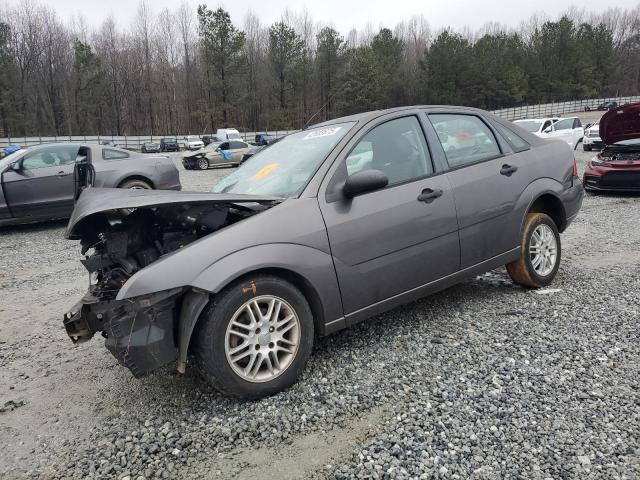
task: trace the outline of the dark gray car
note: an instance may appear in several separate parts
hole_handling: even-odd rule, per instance
[[[87,186],[144,189],[164,189],[179,190],[180,186],[178,170],[170,159],[163,156],[142,155],[110,146],[66,143],[40,145],[18,151],[0,160],[1,189],[0,194],[0,225],[24,223],[70,217],[73,210],[77,188]],[[80,178],[75,166],[81,166]]]
[[[565,142],[543,140],[482,110],[454,107],[408,107],[362,114],[330,121],[289,136],[265,150],[214,186],[214,193],[178,193],[89,189],[83,193],[66,230],[69,239],[80,240],[88,256],[83,262],[93,278],[88,293],[63,319],[72,341],[85,341],[101,330],[106,337],[106,346],[136,377],[177,360],[177,371],[184,372],[189,353],[210,383],[228,394],[244,397],[258,397],[276,392],[294,383],[311,352],[315,336],[329,334],[387,310],[503,265],[516,283],[533,288],[550,284],[560,264],[560,235],[577,215],[584,195],[572,151]]]

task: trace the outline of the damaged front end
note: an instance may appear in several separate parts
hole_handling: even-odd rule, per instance
[[[182,192],[88,188],[82,193],[67,228],[67,238],[80,240],[84,257],[81,261],[89,273],[89,291],[64,317],[64,326],[72,342],[77,343],[89,340],[96,332],[102,332],[107,349],[137,377],[178,359],[178,371],[184,371],[188,342],[197,318],[209,299],[209,293],[194,290],[187,285],[132,298],[118,298],[118,294],[129,279],[139,271],[169,255],[210,234],[278,204],[281,199],[232,195]]]

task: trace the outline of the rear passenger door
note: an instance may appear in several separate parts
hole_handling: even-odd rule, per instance
[[[446,175],[435,170],[418,116],[407,115],[397,118],[379,119],[351,141],[337,161],[337,168],[329,177],[326,193],[318,198],[328,234],[342,296],[344,310],[347,315],[358,313],[385,300],[456,272],[459,266],[459,247],[456,216],[452,190]],[[364,170],[380,170],[387,176],[389,183],[387,187],[350,198],[343,197],[341,188],[348,176]]]
[[[529,180],[528,169],[528,144],[520,138],[521,145],[519,153],[503,139],[499,140],[492,126],[478,114],[444,113],[430,113],[428,117],[436,131],[449,168],[447,175],[452,185],[460,231],[461,269],[475,265],[517,247],[521,222],[521,213],[515,211],[516,205]],[[513,137],[519,138],[512,132]]]

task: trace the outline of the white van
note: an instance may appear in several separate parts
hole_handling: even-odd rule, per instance
[[[218,129],[216,133],[216,137],[220,140],[242,140],[242,137],[237,129],[229,128],[224,129]]]

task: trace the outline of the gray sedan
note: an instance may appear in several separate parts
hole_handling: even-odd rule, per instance
[[[476,109],[449,107],[403,107],[333,120],[290,135],[261,152],[214,186],[213,193],[123,191],[91,188],[81,194],[66,234],[92,253],[82,261],[92,278],[88,294],[64,316],[64,324],[73,342],[88,340],[95,332],[103,332],[107,349],[137,377],[173,361],[179,372],[184,372],[189,353],[212,386],[232,395],[254,398],[275,393],[295,383],[310,355],[315,337],[335,332],[395,307],[504,265],[515,284],[534,289],[551,284],[561,261],[561,234],[578,214],[584,194],[572,150],[565,142],[544,140],[489,113]]]
[[[0,194],[0,225],[25,223],[70,217],[78,191],[86,186],[143,189],[180,189],[179,172],[171,160],[163,156],[141,155],[111,146],[65,143],[40,145],[18,151],[0,160],[1,189]]]

